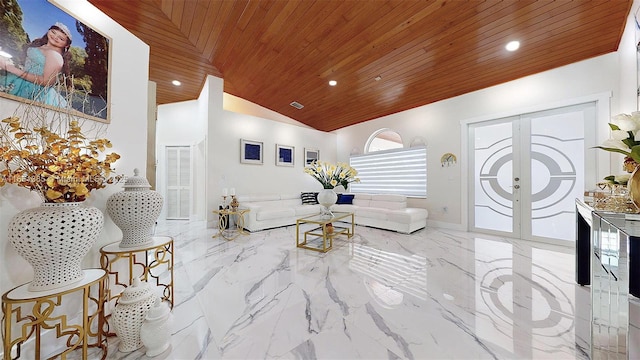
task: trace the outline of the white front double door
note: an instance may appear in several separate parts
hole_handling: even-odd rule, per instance
[[[594,102],[473,124],[469,125],[470,152],[469,173],[469,208],[470,230],[531,240],[554,241],[562,240],[575,241],[575,198],[583,197],[585,173],[585,153],[594,149],[585,149],[585,134],[590,134],[595,126],[596,108]]]

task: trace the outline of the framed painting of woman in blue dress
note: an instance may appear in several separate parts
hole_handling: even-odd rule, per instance
[[[109,39],[71,16],[46,0],[0,0],[0,14],[9,14],[0,18],[0,97],[9,98],[13,100],[32,103],[53,109],[77,112],[81,116],[108,123],[109,119]]]

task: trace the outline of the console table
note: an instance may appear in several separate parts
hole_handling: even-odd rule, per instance
[[[161,300],[168,301],[172,309],[174,304],[174,288],[173,279],[174,257],[174,247],[173,238],[168,236],[152,236],[152,243],[128,248],[121,248],[118,241],[104,246],[100,249],[100,259],[101,267],[108,272],[109,276],[112,280],[108,293],[108,301],[111,305],[115,305],[123,290],[133,283],[133,277],[139,277],[143,281],[150,282],[154,280],[155,285],[161,289]]]
[[[640,322],[639,316],[636,314],[640,308],[640,221],[627,219],[625,213],[615,213],[590,210],[589,206],[577,199],[576,225],[577,229],[576,256],[576,282],[582,285],[591,285],[591,357],[595,359],[606,358],[631,359],[640,357],[640,351],[637,347],[640,342],[640,332],[637,327]],[[584,277],[585,272],[589,274],[589,280],[585,284]],[[585,251],[589,255],[585,258]]]
[[[102,353],[101,360],[107,357],[107,325],[104,311],[107,297],[108,277],[104,269],[84,269],[85,278],[80,282],[57,289],[34,292],[28,290],[29,283],[17,287],[7,292],[2,296],[3,326],[3,340],[4,360],[16,359],[22,357],[29,359],[54,358],[66,359],[73,351],[81,351],[82,359],[88,359],[88,348],[93,347],[99,348]]]

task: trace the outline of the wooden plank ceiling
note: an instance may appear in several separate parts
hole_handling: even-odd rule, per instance
[[[150,80],[157,82],[157,99],[159,104],[196,99],[208,74],[224,78],[224,91],[268,108],[322,131],[329,131],[470,92],[617,50],[627,16],[631,7],[632,0],[579,0],[571,1],[527,0],[487,1],[343,0],[88,0],[150,46]],[[521,49],[511,54],[503,48],[509,40],[520,40]],[[294,100],[305,107],[299,111],[289,105]],[[170,84],[175,78],[183,83],[180,88]],[[328,85],[330,79],[339,83],[334,88]]]

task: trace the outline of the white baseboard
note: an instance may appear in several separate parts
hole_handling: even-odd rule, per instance
[[[446,229],[462,231],[467,231],[466,227],[465,227],[461,224],[457,224],[451,223],[432,220],[427,219],[427,227],[443,228]]]

